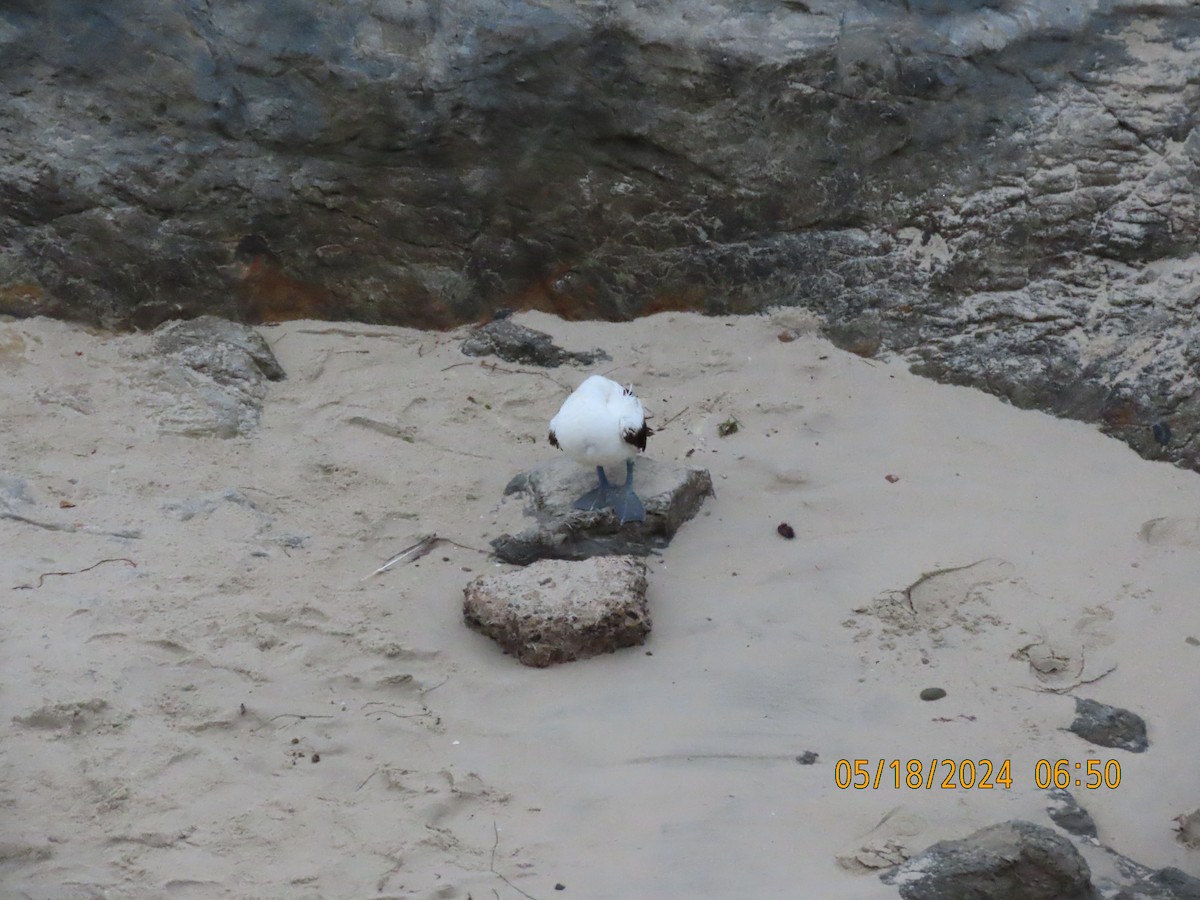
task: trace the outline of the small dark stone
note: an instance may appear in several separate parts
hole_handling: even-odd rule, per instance
[[[919,695],[921,700],[926,701],[935,701],[943,698],[948,695],[945,690],[939,687],[931,687],[922,690]]]
[[[795,758],[797,762],[802,765],[811,765],[817,762],[819,756],[816,752],[809,750],[804,751]]]
[[[1159,444],[1165,447],[1170,441],[1172,436],[1172,432],[1169,424],[1164,421],[1156,423],[1152,426],[1152,432],[1155,439]]]
[[[1096,701],[1076,698],[1076,718],[1068,729],[1090,742],[1100,746],[1124,749],[1133,752],[1144,752],[1148,747],[1145,722],[1141,717],[1131,711],[1106,705]]]
[[[320,755],[314,752],[311,757],[311,763],[320,763]]]
[[[776,532],[786,539],[794,539],[795,535],[795,531],[788,523],[784,522],[779,524]]]
[[[562,891],[566,889],[564,884],[560,883],[556,883],[554,887],[555,891]]]
[[[1056,788],[1050,788],[1047,793],[1051,802],[1047,809],[1049,816],[1059,827],[1072,834],[1083,836],[1097,837],[1097,830],[1094,821],[1088,812],[1082,808],[1070,792]]]

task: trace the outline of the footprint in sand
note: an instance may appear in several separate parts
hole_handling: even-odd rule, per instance
[[[837,855],[836,860],[841,868],[857,874],[866,874],[889,868],[905,861],[914,853],[913,847],[919,837],[926,829],[926,823],[921,817],[907,810],[901,805],[889,811],[878,824],[859,839],[854,847]]]
[[[970,605],[986,600],[986,589],[994,584],[1013,579],[1015,571],[1013,564],[1004,560],[988,558],[965,566],[937,570],[926,573],[905,589],[890,592],[879,598],[866,611],[903,633],[936,632],[956,624],[969,631],[976,631],[989,617],[985,608],[983,612],[969,612]]]
[[[1019,648],[1012,655],[1013,659],[1026,660],[1035,678],[1043,684],[1053,687],[1090,679],[1093,674],[1110,669],[1113,665],[1111,661],[1097,656],[1098,651],[1114,642],[1108,627],[1114,617],[1112,611],[1103,605],[1085,608],[1082,615],[1068,632],[1061,628],[1039,635],[1038,639]]]
[[[1151,546],[1178,547],[1200,547],[1200,518],[1185,518],[1163,517],[1149,520],[1142,525],[1139,534],[1140,539]]]

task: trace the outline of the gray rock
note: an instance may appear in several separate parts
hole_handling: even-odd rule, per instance
[[[212,436],[228,438],[248,433],[258,426],[267,381],[285,379],[285,374],[262,337],[252,328],[212,316],[203,316],[193,320],[170,322],[155,331],[152,346],[153,362],[148,373],[148,401],[156,412],[160,431],[196,437]]]
[[[588,365],[612,359],[605,351],[598,349],[588,352],[569,352],[555,345],[548,334],[519,325],[510,319],[505,318],[492,321],[474,330],[462,343],[461,350],[466,355],[475,357],[493,355],[509,362],[551,367],[557,367],[565,363]]]
[[[207,311],[263,321],[307,315],[444,327],[506,305],[609,320],[674,307],[726,313],[801,302],[820,314],[834,339],[859,353],[903,353],[923,374],[988,390],[1015,403],[1097,423],[1148,457],[1200,467],[1200,328],[1193,314],[1200,283],[1200,37],[1192,3],[1155,0],[786,0],[780,3],[679,0],[668,16],[641,3],[467,1],[456,4],[266,0],[253,5],[129,0],[98,13],[86,0],[14,1],[0,7],[0,201],[0,313],[57,315],[138,328]],[[1160,422],[1174,433],[1165,446],[1153,437]]]
[[[527,666],[541,667],[576,660],[642,644],[652,628],[646,600],[647,581],[644,561],[627,556],[599,558],[578,562],[545,559],[515,571],[477,577],[465,588],[464,615],[466,625],[498,642],[502,648]]]
[[[982,829],[961,840],[939,842],[880,877],[887,883],[897,886],[904,900],[1057,900],[1090,900],[1094,895],[1088,864],[1070,842],[1050,829],[1021,820],[1014,820]]]
[[[218,382],[224,384],[237,384],[256,378],[277,381],[286,379],[286,374],[260,333],[244,325],[214,316],[204,316],[188,321],[175,321],[164,324],[154,332],[153,345],[155,352],[164,355],[173,354],[192,368],[209,373]]]
[[[1200,880],[1183,872],[1177,868],[1169,867],[1154,872],[1131,885],[1124,888],[1112,896],[1110,900],[1200,900]]]
[[[1096,838],[1098,834],[1094,820],[1069,791],[1057,788],[1051,788],[1046,792],[1051,802],[1046,811],[1057,826],[1074,835]]]
[[[611,509],[589,512],[574,510],[571,505],[578,497],[595,486],[595,472],[563,458],[516,475],[505,488],[505,495],[523,493],[528,499],[527,512],[535,517],[537,523],[515,535],[504,534],[490,542],[496,555],[503,561],[524,566],[538,559],[578,560],[605,555],[626,555],[643,556],[665,548],[681,526],[698,512],[706,497],[713,493],[711,477],[706,470],[685,468],[643,457],[635,462],[635,488],[646,509],[646,521],[621,524]],[[618,484],[624,480],[624,471],[609,475]]]
[[[1076,698],[1076,717],[1068,730],[1090,742],[1101,746],[1123,749],[1133,752],[1144,752],[1148,747],[1145,721],[1132,711],[1106,705],[1093,700]]]

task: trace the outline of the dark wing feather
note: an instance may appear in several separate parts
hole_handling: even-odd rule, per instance
[[[644,422],[639,430],[627,429],[622,432],[622,439],[627,443],[635,447],[640,451],[644,451],[646,446],[648,437],[652,435],[653,432]]]

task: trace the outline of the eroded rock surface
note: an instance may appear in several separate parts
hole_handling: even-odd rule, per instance
[[[539,667],[586,658],[643,643],[652,626],[646,600],[647,581],[644,562],[633,557],[609,557],[573,562],[547,559],[507,573],[479,576],[465,588],[464,618],[468,626],[496,640],[502,648],[526,665]]]
[[[668,6],[552,0],[529,5],[480,0],[448,5],[401,2],[210,4],[135,0],[100,11],[82,0],[15,1],[0,8],[0,200],[0,312],[61,315],[114,325],[148,326],[207,311],[259,322],[314,315],[437,327],[476,319],[499,305],[616,319],[665,308],[738,312],[801,303],[820,313],[833,340],[859,353],[902,352],[925,374],[991,391],[1020,405],[1099,423],[1147,456],[1200,466],[1200,348],[1194,314],[1200,283],[1200,23],[1189,0],[826,0],[743,4],[698,0]]]
[[[490,542],[496,555],[504,561],[524,566],[538,559],[578,560],[596,556],[617,555],[644,556],[666,547],[678,529],[698,512],[705,499],[713,493],[711,477],[706,470],[685,468],[643,457],[635,462],[635,489],[646,509],[646,521],[621,524],[612,509],[585,512],[572,508],[573,501],[596,485],[595,471],[563,458],[514,476],[504,491],[506,495],[523,494],[528,502],[527,511],[536,519],[535,524],[514,535],[506,533]],[[624,473],[610,473],[610,479],[618,485],[624,481]]]
[[[1151,873],[1138,881],[1113,895],[1112,900],[1200,900],[1200,880],[1176,868],[1168,867]]]
[[[229,438],[248,433],[258,426],[268,382],[285,378],[285,374],[262,337],[253,328],[213,316],[203,316],[193,320],[169,322],[155,331],[150,358],[151,364],[145,384],[149,405],[155,410],[160,431],[196,437],[211,436]]]
[[[1015,820],[981,829],[961,840],[938,842],[881,877],[885,882],[896,885],[903,900],[951,900],[955,898],[986,898],[990,900],[1091,900],[1094,896],[1088,864],[1069,840],[1047,828],[1024,821]]]
[[[548,334],[517,324],[510,319],[506,318],[492,321],[472,331],[460,346],[465,355],[476,357],[494,355],[508,362],[536,365],[551,368],[571,363],[585,366],[612,359],[605,351],[598,349],[591,351],[567,351],[555,345]]]

